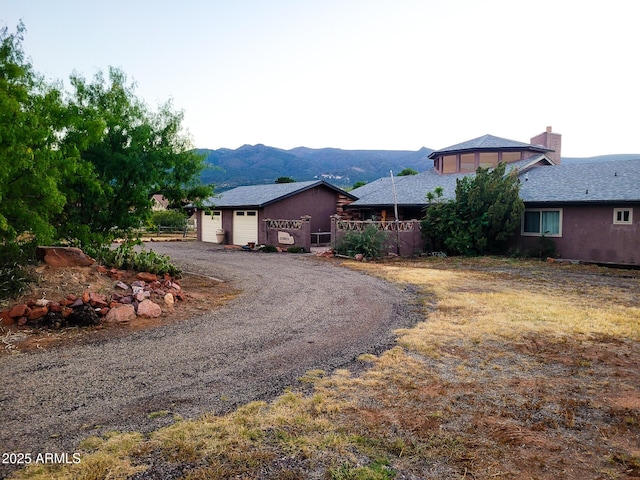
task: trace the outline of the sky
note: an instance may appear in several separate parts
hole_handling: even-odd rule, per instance
[[[153,109],[171,99],[175,110],[184,111],[184,125],[195,147],[217,149],[258,143],[285,149],[296,147],[358,149],[417,150],[423,147],[439,149],[487,134],[525,142],[549,127],[562,135],[562,156],[581,157],[618,153],[640,153],[640,93],[637,28],[640,6],[636,0],[231,0],[0,0],[0,25],[13,32],[21,19],[27,29],[23,47],[35,70],[51,80],[66,82],[74,71],[88,79],[112,66],[119,68],[137,85],[136,94]]]

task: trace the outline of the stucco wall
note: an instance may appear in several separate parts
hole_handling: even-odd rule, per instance
[[[311,216],[310,232],[316,232],[320,231],[325,232],[330,232],[331,221],[330,216],[336,213],[337,204],[337,192],[331,190],[325,187],[320,186],[305,191],[270,205],[265,206],[261,214],[261,218],[278,219],[298,219],[303,216]]]
[[[562,206],[562,237],[552,237],[558,256],[562,258],[607,263],[640,265],[640,202],[632,205],[576,206]],[[633,208],[633,225],[618,225],[613,223],[613,214],[614,208]],[[536,250],[540,237],[521,236],[519,232],[514,239],[514,244],[525,250]]]

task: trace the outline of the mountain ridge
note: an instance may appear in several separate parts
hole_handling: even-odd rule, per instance
[[[195,149],[205,156],[206,169],[201,174],[201,181],[206,184],[214,184],[217,191],[223,191],[237,186],[274,183],[278,177],[290,177],[296,181],[325,180],[341,188],[347,188],[360,181],[367,183],[388,175],[391,170],[396,174],[408,167],[420,172],[432,167],[432,161],[427,157],[434,149],[423,147],[416,151],[408,150],[346,150],[330,147],[317,149],[301,146],[287,150],[262,144],[250,145],[246,144],[234,150],[226,148],[214,149]],[[568,164],[597,162],[613,160],[640,159],[640,154],[613,154],[590,157],[562,157],[562,163]]]

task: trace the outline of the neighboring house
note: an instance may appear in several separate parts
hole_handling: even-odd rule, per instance
[[[198,239],[207,242],[217,242],[217,232],[224,229],[224,242],[233,245],[262,244],[277,244],[277,237],[267,238],[269,233],[265,220],[277,220],[298,221],[303,217],[309,217],[305,226],[309,238],[302,238],[303,246],[311,244],[311,235],[320,232],[330,232],[331,216],[342,212],[342,205],[355,199],[356,197],[324,181],[314,181],[246,186],[238,187],[208,199],[204,205],[211,208],[198,211]],[[288,230],[282,221],[280,230]]]
[[[151,199],[152,207],[152,211],[163,211],[167,209],[169,205],[169,200],[162,195],[160,194],[154,194]]]
[[[601,263],[640,265],[640,160],[634,160],[568,165],[561,165],[561,136],[548,127],[544,133],[532,138],[529,144],[487,135],[436,151],[429,156],[434,162],[433,167],[415,176],[397,177],[392,181],[390,177],[380,179],[352,191],[359,198],[347,207],[347,218],[390,221],[395,219],[394,210],[398,210],[398,220],[421,219],[428,204],[426,194],[440,187],[443,192],[442,200],[455,199],[456,179],[472,174],[479,166],[490,167],[506,161],[508,171],[516,170],[521,180],[521,194],[526,210],[523,216],[521,229],[513,240],[513,247],[525,250],[537,250],[542,235],[552,239],[558,255],[565,258]]]

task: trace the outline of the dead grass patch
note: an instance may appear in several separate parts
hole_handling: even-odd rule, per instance
[[[83,442],[83,463],[109,478],[147,468],[165,468],[183,473],[172,478],[340,479],[381,478],[461,479],[524,478],[553,479],[627,479],[640,477],[640,300],[640,273],[497,259],[428,259],[371,264],[349,263],[345,265],[397,282],[414,285],[424,293],[425,322],[399,332],[400,345],[378,356],[364,355],[359,359],[369,367],[356,377],[346,370],[306,372],[302,380],[313,388],[308,395],[290,390],[271,403],[253,402],[225,416],[207,415],[196,421],[179,421],[146,437],[91,439]],[[45,476],[30,468],[18,478],[85,478],[81,473],[64,477]],[[104,467],[106,456],[113,462]]]

